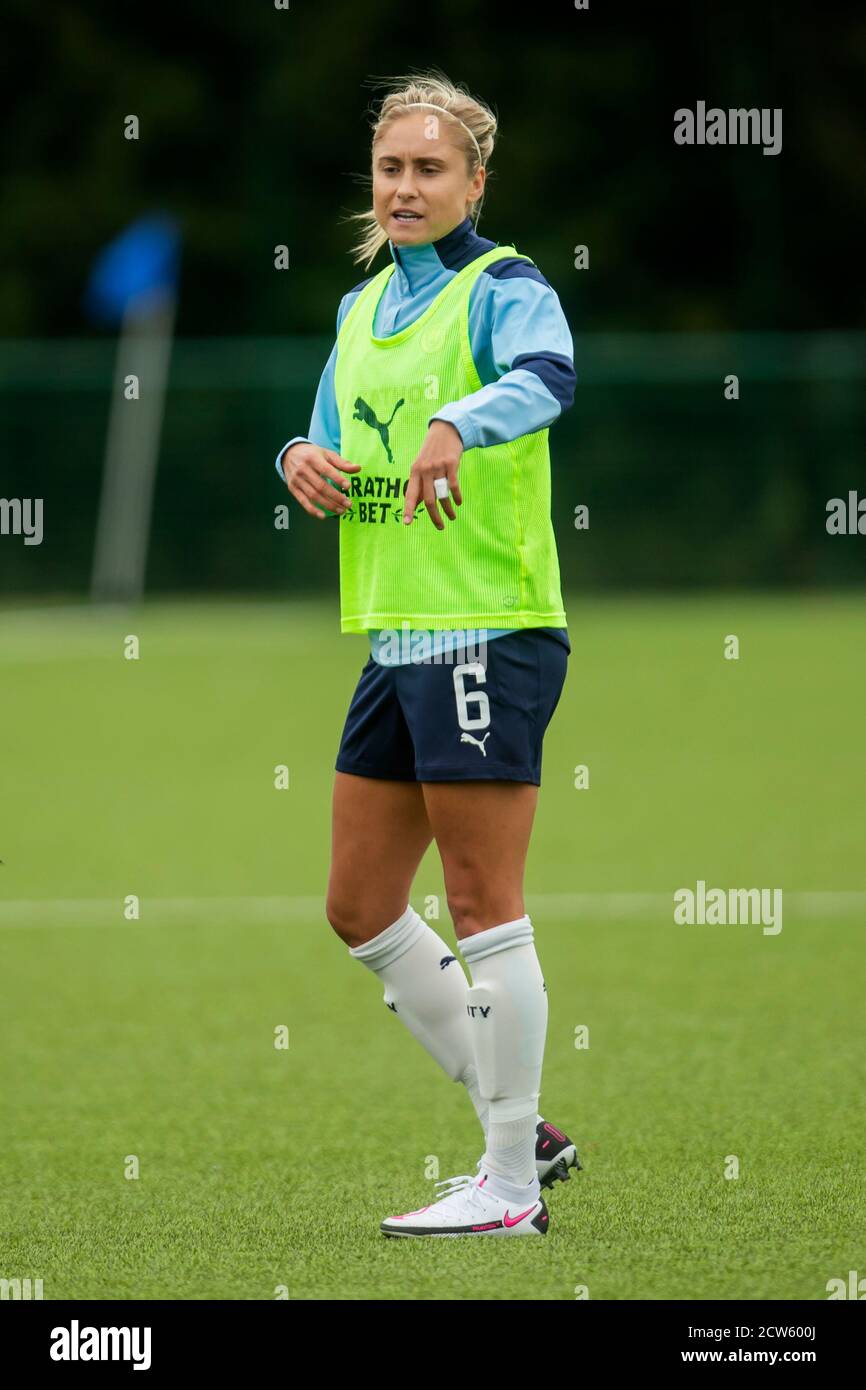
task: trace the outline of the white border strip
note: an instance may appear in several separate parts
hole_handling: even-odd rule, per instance
[[[325,921],[324,896],[250,896],[153,898],[141,895],[141,918],[130,921],[123,916],[123,898],[31,899],[0,901],[0,930],[76,926],[133,928],[202,921],[245,922]],[[673,889],[670,893],[648,892],[605,892],[526,894],[529,915],[556,920],[605,918],[618,919],[663,917],[670,923],[673,904]],[[785,891],[785,909],[803,920],[855,915],[866,910],[866,891]]]

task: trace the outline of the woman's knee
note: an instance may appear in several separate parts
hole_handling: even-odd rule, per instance
[[[364,900],[363,896],[357,893],[350,896],[332,891],[328,893],[325,906],[326,917],[334,932],[351,948],[368,942],[398,920],[406,909],[406,902],[400,909],[394,903],[381,906]]]
[[[357,905],[348,899],[329,892],[326,899],[325,912],[328,921],[333,930],[347,945],[352,946],[360,943],[363,938],[359,936],[360,923]]]
[[[517,889],[506,889],[499,887],[485,889],[481,883],[450,890],[447,895],[448,910],[454,925],[455,933],[459,939],[521,917],[524,912],[522,893]]]
[[[483,928],[483,920],[485,913],[485,905],[482,896],[474,886],[467,885],[458,889],[452,889],[447,894],[447,906],[458,938],[471,934]]]

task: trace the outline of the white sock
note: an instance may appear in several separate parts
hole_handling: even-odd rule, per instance
[[[500,1183],[538,1195],[538,1182],[535,1161],[536,1127],[540,1119],[538,1105],[548,1014],[547,993],[534,945],[532,925],[528,915],[465,938],[458,946],[470,969],[473,984],[468,993],[473,1046],[481,1096],[489,1102],[486,1149],[481,1166],[491,1174],[488,1186],[495,1191]]]
[[[475,1065],[471,1064],[464,1076],[464,1082],[481,1124],[486,1144],[488,1131],[489,1117],[489,1104],[481,1095]],[[535,1121],[536,1125],[544,1122],[543,1116],[537,1113]]]
[[[359,960],[381,979],[385,987],[384,999],[415,1037],[452,1079],[464,1083],[485,1133],[489,1102],[480,1095],[467,1008],[468,983],[460,961],[453,951],[409,905],[400,918],[368,942],[349,950],[349,954]]]
[[[479,1120],[486,1143],[489,1113],[489,1104],[481,1095],[474,1061],[468,1065],[464,1074],[464,1083],[469,1094]]]

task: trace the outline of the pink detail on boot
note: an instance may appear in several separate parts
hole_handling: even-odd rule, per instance
[[[566,1142],[567,1136],[549,1123],[545,1122],[544,1129],[558,1139]]]

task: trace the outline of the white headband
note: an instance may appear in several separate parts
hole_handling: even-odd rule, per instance
[[[468,126],[454,113],[445,108],[429,102],[408,102],[403,105],[410,106],[420,106],[431,107],[448,115],[453,119],[457,120],[470,135],[478,153],[480,163],[483,165],[484,162],[478,142],[474,134]]]

